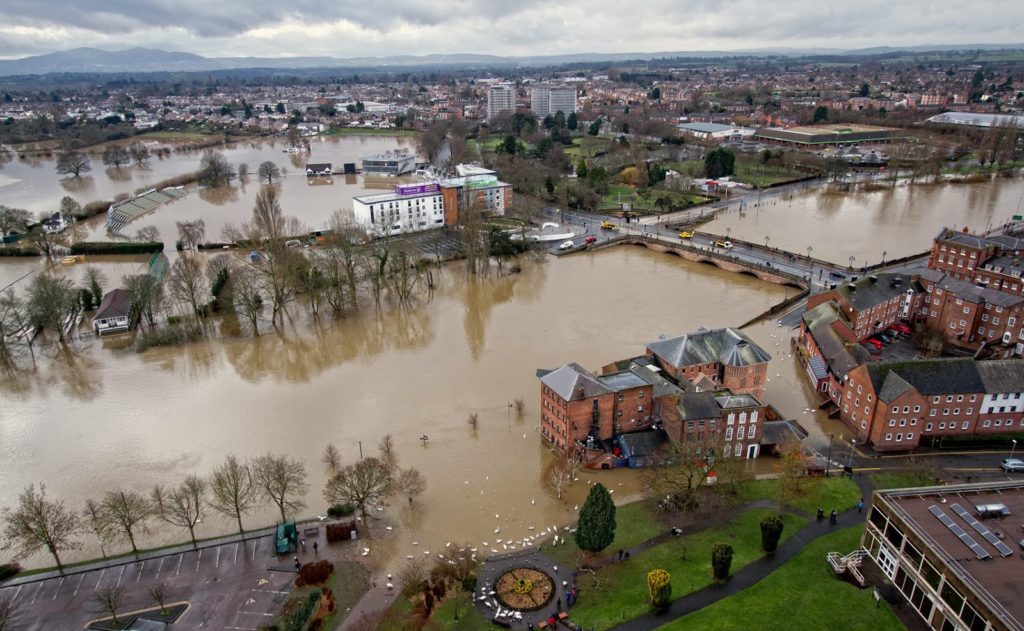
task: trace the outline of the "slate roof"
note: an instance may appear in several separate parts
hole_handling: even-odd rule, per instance
[[[630,371],[622,371],[620,372],[598,376],[597,380],[603,385],[614,391],[619,391],[642,386],[649,385],[647,381]]]
[[[640,457],[654,455],[668,442],[668,434],[662,430],[653,430],[651,431],[644,431],[632,432],[619,435],[617,439],[622,447],[624,457]]]
[[[997,290],[976,285],[969,282],[953,278],[940,271],[927,269],[918,274],[921,278],[932,283],[939,288],[957,297],[975,304],[989,303],[1004,307],[1010,307],[1024,301],[1024,297],[1016,296]]]
[[[130,313],[132,305],[132,301],[129,293],[126,289],[118,288],[111,291],[104,295],[100,305],[93,318],[95,320],[123,316],[127,317]]]
[[[646,345],[649,350],[672,366],[681,367],[699,364],[718,363],[733,366],[744,366],[768,362],[772,357],[743,333],[731,328],[723,328],[711,330],[702,328],[691,334],[651,342]]]
[[[590,372],[573,362],[565,365],[540,377],[542,383],[553,391],[566,401],[582,400],[588,398],[612,393],[613,390],[604,385]]]
[[[747,394],[730,394],[719,395],[715,397],[716,401],[721,408],[726,409],[752,407],[763,405],[754,396]]]
[[[762,424],[762,433],[759,443],[762,445],[773,445],[785,443],[791,440],[802,441],[809,435],[806,429],[801,426],[796,420],[781,420],[779,421],[770,421]]]
[[[989,394],[1006,393],[1016,393],[1024,390],[1024,360],[1016,359],[1008,360],[993,360],[976,362],[976,367],[985,388],[985,392]]]
[[[1022,267],[1020,258],[1013,256],[994,256],[986,260],[982,266],[985,269],[991,269],[999,273],[1018,277],[1021,277],[1024,271],[1024,267]]]
[[[936,237],[936,241],[945,241],[977,249],[983,249],[990,245],[989,239],[968,233],[947,228],[943,228]]]
[[[883,273],[876,276],[877,280],[873,280],[869,276],[852,283],[845,283],[838,285],[836,291],[854,306],[858,311],[865,310],[886,302],[895,296],[904,294],[908,288],[919,292],[921,288],[914,280],[912,276],[906,274],[890,273]],[[855,287],[855,291],[850,288],[851,284]]]
[[[912,387],[925,396],[940,394],[959,393],[980,393],[986,390],[976,366],[976,362],[970,358],[958,358],[954,359],[939,359],[917,360],[902,362],[883,362],[866,365],[874,389],[881,401],[890,401]]]
[[[683,421],[709,419],[714,419],[719,417],[721,408],[715,398],[714,392],[704,392],[690,393],[684,396],[680,397],[678,405],[679,418]]]
[[[849,372],[862,363],[871,361],[870,354],[858,344],[848,346],[833,326],[848,327],[844,320],[840,318],[838,305],[831,299],[804,313],[803,319],[825,360],[832,371],[840,380]]]

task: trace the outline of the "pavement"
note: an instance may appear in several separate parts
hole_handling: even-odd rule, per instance
[[[317,528],[317,535],[307,534],[306,550],[278,557],[273,550],[273,528],[247,533],[244,540],[237,535],[201,543],[197,550],[188,545],[139,554],[139,558],[121,557],[70,567],[63,576],[54,571],[13,579],[0,588],[0,597],[9,597],[19,604],[23,617],[19,631],[49,631],[80,630],[91,621],[104,616],[96,614],[95,597],[100,588],[115,586],[123,589],[123,611],[137,611],[155,606],[148,594],[149,587],[162,583],[167,586],[170,602],[188,601],[190,608],[171,628],[178,629],[214,629],[255,631],[270,621],[291,590],[295,576],[294,557],[305,563],[321,558],[348,558],[355,552],[352,543],[327,545],[322,526],[305,523],[305,528]],[[319,553],[315,555],[312,548],[313,541],[318,541]]]

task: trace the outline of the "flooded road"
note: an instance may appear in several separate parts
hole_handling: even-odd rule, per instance
[[[901,186],[883,191],[840,193],[821,189],[764,201],[756,206],[756,195],[751,195],[743,212],[731,211],[704,225],[702,229],[718,234],[730,233],[731,237],[762,244],[768,236],[770,246],[793,252],[806,253],[807,247],[812,245],[814,257],[845,265],[852,256],[856,267],[878,263],[885,251],[887,260],[927,251],[933,238],[943,226],[968,226],[974,233],[1005,223],[1015,214],[1019,214],[1024,193],[1024,179],[1000,179],[980,183]]]
[[[208,474],[230,452],[247,459],[271,451],[303,459],[310,473],[307,516],[325,513],[321,492],[325,476],[319,458],[324,443],[335,442],[347,463],[372,452],[382,435],[392,433],[402,465],[418,467],[427,479],[427,490],[411,511],[403,500],[383,514],[396,522],[389,541],[369,544],[381,561],[393,562],[453,540],[481,544],[496,537],[495,527],[512,536],[526,537],[530,525],[565,523],[587,491],[586,480],[602,480],[620,497],[639,491],[630,471],[587,474],[561,503],[545,492],[540,479],[548,453],[537,432],[539,400],[535,370],[574,361],[594,369],[615,359],[643,353],[645,341],[706,326],[737,325],[781,299],[786,289],[634,246],[542,262],[524,262],[522,274],[467,280],[462,265],[453,264],[437,275],[438,288],[429,302],[416,309],[376,315],[372,308],[319,329],[299,326],[253,338],[217,340],[138,354],[101,341],[80,343],[72,358],[56,358],[38,372],[0,380],[0,505],[9,505],[27,483],[45,481],[50,492],[78,509],[85,499],[126,484],[146,492],[154,483],[174,483],[190,473]],[[796,416],[805,405],[786,359],[770,382],[769,400]],[[180,540],[183,533],[155,523],[144,539],[147,546]],[[202,536],[232,531],[231,523],[209,514],[200,526]],[[775,352],[772,339],[783,330],[764,326],[754,336]],[[265,510],[247,520],[250,526],[271,524],[275,513]],[[507,404],[520,397],[526,403],[525,417],[517,419]],[[471,411],[480,414],[476,432],[466,422]],[[89,541],[75,559],[97,553]]]

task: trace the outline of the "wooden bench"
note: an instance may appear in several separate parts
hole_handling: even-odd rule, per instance
[[[311,527],[307,527],[303,529],[303,534],[307,536],[319,536],[319,526],[313,526]]]

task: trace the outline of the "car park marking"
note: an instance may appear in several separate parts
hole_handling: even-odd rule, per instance
[[[121,567],[121,571],[118,578],[116,585],[118,587],[120,586],[122,578],[123,578],[124,571],[126,566],[122,565]]]
[[[218,545],[217,550],[217,557],[215,563],[215,568],[219,568],[219,564],[221,549]]]
[[[178,559],[177,569],[175,574],[177,575],[180,573],[181,563],[183,555],[179,554]]]
[[[58,585],[51,600],[55,600],[61,588],[66,577],[61,577],[60,583]]]
[[[145,561],[144,560],[140,566],[139,572],[137,576],[136,583],[139,583],[140,580],[144,570]]]
[[[158,564],[158,569],[156,574],[156,578],[159,579],[160,571],[161,573],[163,563],[165,559],[165,557],[161,557],[160,562],[159,566]]]
[[[233,564],[237,564],[238,543],[235,543],[234,548]]]
[[[94,591],[98,591],[99,585],[101,584],[104,573],[105,575],[106,568],[104,568],[101,572],[101,573],[97,582],[95,586],[94,587]]]
[[[44,582],[40,582],[37,590],[30,602],[30,604],[34,604],[35,601],[39,594],[42,590]]]
[[[203,550],[201,550],[200,549],[198,557],[197,555],[196,572],[200,571],[199,570],[200,564]]]
[[[80,588],[84,581],[84,579],[86,575],[87,574],[83,573],[80,578],[80,581],[73,594],[73,597],[77,596],[77,594]]]

